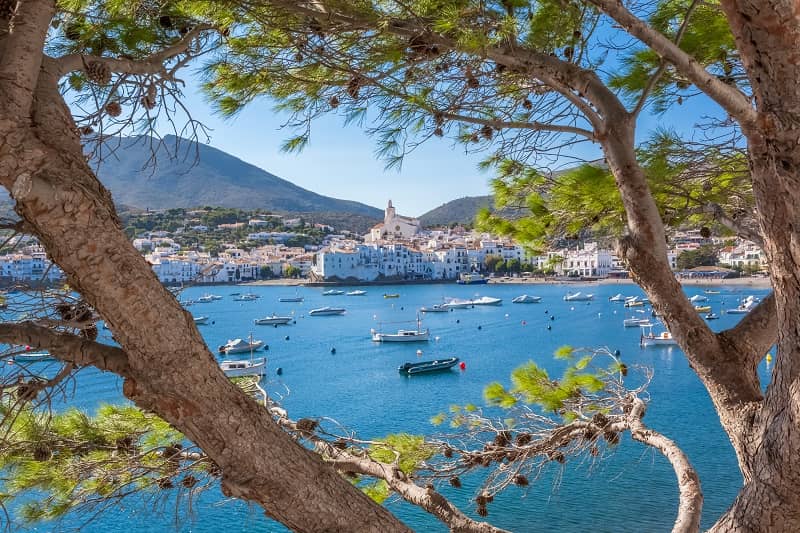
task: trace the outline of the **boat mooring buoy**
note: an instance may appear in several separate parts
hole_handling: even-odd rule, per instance
[[[289,341],[290,340],[290,336],[287,335],[285,338],[286,341]]]
[[[545,310],[545,314],[549,314],[549,310]]]
[[[551,315],[550,318],[551,321],[554,321],[555,319],[555,317]]]
[[[616,356],[620,356],[621,354],[620,355],[620,350],[618,349],[614,351],[614,355]]]
[[[460,323],[460,319],[457,319],[456,322],[457,324]]]
[[[278,367],[276,370],[276,374],[278,375],[282,375],[283,373],[282,367]]]
[[[551,325],[548,325],[547,328],[547,330],[551,330],[552,329]]]
[[[466,369],[466,365],[465,362],[461,361],[459,365],[460,370],[464,371]]]
[[[419,349],[416,351],[416,355],[418,356],[421,356],[423,353],[421,349]]]
[[[478,330],[481,330],[482,328],[481,324],[480,326],[479,324],[477,327]]]
[[[335,354],[336,352],[336,348],[334,347],[332,348],[331,348],[330,352],[331,354]]]
[[[526,326],[527,324],[528,323],[524,320],[522,320],[521,323],[522,326]]]

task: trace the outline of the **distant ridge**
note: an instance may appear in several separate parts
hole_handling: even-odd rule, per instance
[[[465,197],[450,201],[424,214],[419,217],[422,227],[443,226],[453,223],[466,224],[473,223],[476,215],[479,210],[483,208],[489,208],[493,211],[493,196],[485,196]]]
[[[383,212],[377,208],[357,202],[327,197],[302,188],[218,149],[174,136],[165,136],[161,144],[150,136],[134,136],[111,140],[105,148],[107,157],[98,168],[98,177],[111,191],[116,203],[141,208],[161,209],[165,208],[209,206],[305,213],[333,212],[357,214],[377,219],[383,219]],[[157,163],[154,167],[148,164],[154,154]],[[153,154],[151,147],[158,146]]]

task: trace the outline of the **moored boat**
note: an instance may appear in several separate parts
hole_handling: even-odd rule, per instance
[[[718,318],[720,317],[712,312],[707,314],[706,314],[704,318],[707,320],[711,320],[720,319]]]
[[[455,298],[450,298],[445,303],[439,306],[448,309],[456,309],[474,307],[474,304],[472,300],[468,300]]]
[[[266,367],[266,358],[263,357],[249,360],[225,360],[219,363],[219,366],[228,377],[259,376],[263,375]]]
[[[205,316],[194,316],[196,317],[193,317],[195,325],[204,325],[208,323],[209,317]]]
[[[711,308],[712,309],[710,305],[705,305],[707,306],[694,306],[695,310],[700,313],[706,313],[711,312]]]
[[[439,304],[428,307],[421,307],[419,312],[426,313],[441,313],[448,312],[449,309],[443,305],[437,305]]]
[[[344,314],[346,310],[344,308],[326,307],[322,307],[309,311],[309,316],[315,316],[336,315],[340,315]]]
[[[521,303],[525,304],[532,303],[538,303],[542,300],[540,296],[534,296],[526,294],[523,294],[512,299],[512,303]]]
[[[704,302],[708,300],[707,296],[697,294],[689,298],[689,301],[693,303],[700,302]]]
[[[372,340],[376,342],[423,342],[429,340],[429,331],[427,328],[423,330],[418,329],[414,330],[408,330],[400,329],[395,333],[383,333],[373,330],[371,332]]]
[[[396,293],[389,294],[385,293],[384,293],[383,297],[386,299],[397,298],[401,297],[400,296],[400,294]]]
[[[334,289],[330,289],[325,291],[321,294],[324,296],[337,295],[341,295],[345,294],[345,291]]]
[[[669,331],[664,331],[658,334],[654,334],[652,331],[652,325],[648,326],[642,326],[643,330],[640,339],[640,344],[642,347],[665,346],[677,345],[677,341],[674,339]],[[644,329],[648,329],[647,333],[644,333]]]
[[[759,301],[753,296],[747,296],[740,304],[737,308],[733,309],[728,309],[726,312],[729,314],[746,314],[750,312],[756,305]]]
[[[259,299],[260,297],[259,295],[251,293],[246,293],[238,296],[233,299],[236,301],[251,301]]]
[[[281,297],[283,298],[279,298],[279,302],[302,302],[304,301],[304,297]]]
[[[706,294],[720,294],[720,291],[718,290],[707,289],[703,291]]]
[[[366,295],[366,291],[362,290],[354,290],[346,293],[344,293],[348,296],[361,296]]]
[[[254,319],[254,324],[259,325],[283,325],[287,324],[292,321],[292,316],[280,316],[273,314],[272,316],[264,317],[265,318]]]
[[[52,361],[56,359],[47,351],[41,352],[30,352],[20,353],[13,356],[14,362],[33,362]]]
[[[459,278],[456,282],[458,284],[484,284],[488,283],[489,279],[480,274],[461,274]]]
[[[458,364],[460,358],[456,357],[446,359],[427,361],[416,362],[416,363],[407,362],[397,368],[399,372],[409,375],[429,372],[433,372],[447,370]]]
[[[642,327],[653,326],[649,319],[645,318],[628,318],[623,321],[624,327]]]
[[[470,300],[473,305],[501,305],[503,299],[492,297],[486,296],[482,296],[482,297]]]
[[[620,293],[617,294],[609,298],[609,301],[614,302],[622,302],[626,301],[627,297],[624,296]]]
[[[624,305],[626,307],[637,307],[644,306],[644,304],[643,300],[639,299],[639,297],[633,296],[635,297],[630,297],[625,300]]]
[[[224,345],[219,346],[219,353],[229,354],[236,353],[242,353],[254,351],[259,349],[264,345],[263,341],[257,340],[252,340],[252,336],[248,341],[240,338],[230,340]]]
[[[569,293],[563,297],[563,301],[589,301],[594,299],[594,294],[585,294],[579,291],[575,293]]]

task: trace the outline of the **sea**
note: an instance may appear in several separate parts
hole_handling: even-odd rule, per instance
[[[709,527],[729,507],[742,483],[732,448],[721,427],[708,395],[678,347],[639,348],[640,329],[623,327],[624,317],[650,316],[650,307],[628,309],[608,299],[615,294],[644,296],[636,285],[574,284],[530,285],[500,284],[478,285],[437,284],[349,287],[366,291],[364,296],[323,296],[324,287],[208,286],[185,289],[179,298],[190,301],[210,293],[223,299],[187,307],[196,316],[209,316],[208,325],[198,326],[212,351],[230,339],[252,337],[267,343],[268,370],[263,385],[295,417],[326,417],[366,439],[402,432],[434,436],[450,429],[431,425],[430,418],[454,405],[482,404],[484,387],[493,380],[508,384],[511,370],[532,360],[557,378],[565,365],[552,355],[562,345],[592,348],[607,347],[631,367],[639,365],[652,369],[646,424],[678,442],[698,471],[704,494],[702,528]],[[677,511],[678,493],[674,472],[661,455],[624,435],[619,445],[600,458],[579,458],[546,468],[528,487],[511,487],[489,504],[487,521],[511,531],[596,532],[669,532]],[[11,530],[99,532],[284,532],[285,527],[265,517],[260,507],[224,498],[216,487],[194,496],[136,496],[92,513],[73,513],[58,521],[25,526],[14,523]],[[446,297],[470,298],[487,295],[503,299],[500,306],[481,306],[422,316],[422,325],[432,331],[428,343],[377,343],[370,341],[370,330],[412,329],[420,307],[442,303]],[[90,368],[79,371],[74,391],[65,403],[92,411],[102,404],[124,402],[119,378]],[[715,330],[733,327],[743,315],[723,313],[748,295],[765,296],[769,289],[711,285],[685,287],[687,297],[711,289],[707,303],[721,318],[708,323]],[[426,512],[392,497],[384,504],[416,532],[444,532],[448,529]],[[464,369],[408,377],[397,372],[402,363],[454,356],[464,361]],[[476,473],[458,490],[443,484],[441,491],[476,519],[474,500],[482,472]],[[293,316],[289,326],[254,326],[253,319],[273,314]],[[308,310],[325,306],[346,307],[342,316],[308,316]],[[577,291],[594,294],[593,302],[563,301],[565,294]],[[542,296],[539,304],[511,304],[511,299],[522,294]],[[233,292],[259,294],[257,301],[236,301]],[[759,368],[763,384],[768,381],[770,370],[763,361]],[[280,298],[301,296],[304,302],[279,302]],[[110,332],[101,329],[101,340],[110,341]],[[384,298],[384,294],[399,294],[398,298]]]

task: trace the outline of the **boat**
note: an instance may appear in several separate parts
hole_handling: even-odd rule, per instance
[[[501,305],[503,299],[493,297],[485,296],[471,300],[472,305]]]
[[[194,316],[196,317],[193,317],[195,325],[204,325],[208,323],[209,317],[205,316]]]
[[[398,371],[408,375],[447,370],[459,363],[459,357],[453,357],[445,359],[428,361],[424,361],[413,363],[407,362],[398,367]]]
[[[366,295],[366,291],[360,290],[355,290],[344,293],[348,296],[361,296]]]
[[[489,279],[480,274],[461,274],[459,278],[456,282],[458,284],[484,284],[488,283]]]
[[[439,313],[448,312],[449,309],[443,305],[437,305],[439,304],[428,307],[421,307],[419,312],[426,313]]]
[[[344,314],[346,310],[344,308],[326,307],[322,307],[309,311],[309,316],[315,316],[336,315],[340,315]]]
[[[251,336],[249,340],[244,340],[240,338],[230,340],[224,345],[219,346],[218,351],[225,354],[240,353],[250,352],[257,350],[263,346],[263,341],[257,340],[253,341]]]
[[[677,341],[674,339],[669,331],[664,331],[658,334],[654,334],[652,331],[652,325],[647,326],[641,326],[643,329],[640,339],[640,344],[642,347],[661,346],[677,345]],[[644,333],[644,329],[648,329],[648,333]]]
[[[616,294],[616,295],[609,298],[609,301],[614,302],[622,302],[626,301],[627,297],[624,296],[620,293]]]
[[[279,298],[279,302],[302,302],[304,301],[304,297],[282,297],[284,298]]]
[[[623,321],[624,327],[642,327],[653,326],[649,319],[645,318],[628,318]]]
[[[52,361],[56,359],[49,352],[45,351],[43,352],[26,352],[17,354],[13,356],[14,362],[33,362]]]
[[[563,301],[589,301],[594,299],[593,294],[584,294],[580,292],[576,292],[571,294],[569,293],[563,297]]]
[[[251,301],[259,299],[260,297],[259,295],[251,293],[246,293],[238,296],[233,299],[236,301]]]
[[[707,320],[712,320],[719,319],[719,316],[713,313],[714,312],[709,312],[711,313],[706,314],[704,318]]]
[[[694,308],[697,312],[702,313],[706,313],[711,312],[711,308],[712,309],[710,305],[705,305],[707,306],[694,306]]]
[[[214,298],[210,295],[204,295],[195,300],[196,303],[210,303],[214,301]]]
[[[274,314],[270,316],[262,318],[254,319],[254,324],[259,325],[283,325],[287,324],[294,319],[290,316],[278,316]]]
[[[720,291],[718,290],[707,289],[703,291],[706,294],[720,294]]]
[[[330,289],[325,291],[321,294],[324,296],[337,295],[342,295],[346,293],[342,290]]]
[[[226,376],[230,377],[257,376],[261,376],[264,374],[266,363],[266,358],[263,357],[249,360],[225,360],[219,363],[220,368],[222,369]]]
[[[625,300],[624,306],[629,308],[632,307],[637,307],[644,306],[644,301],[635,296],[634,297],[630,297]]]
[[[399,298],[401,294],[395,293],[390,294],[384,293],[383,297],[386,299],[395,298]]]
[[[708,300],[707,296],[701,295],[695,295],[691,297],[690,296],[689,301],[693,303],[700,302],[704,302]]]
[[[417,322],[417,328],[413,330],[400,329],[395,333],[382,333],[373,329],[371,331],[372,340],[376,342],[414,342],[429,341],[429,329],[421,329],[421,322],[418,317]]]
[[[448,309],[456,309],[474,307],[474,304],[472,300],[468,300],[455,298],[450,298],[445,303],[439,306]]]
[[[749,296],[740,302],[740,304],[737,308],[733,309],[728,309],[726,312],[729,314],[746,314],[750,312],[756,305],[759,301],[753,296]]]
[[[540,296],[534,296],[523,294],[512,299],[512,303],[521,303],[525,304],[532,303],[538,303],[542,300]]]

